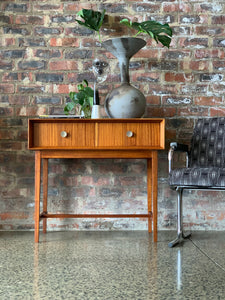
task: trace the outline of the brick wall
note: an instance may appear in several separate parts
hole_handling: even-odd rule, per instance
[[[102,33],[103,39],[128,34],[127,29],[118,25],[118,20],[127,16],[139,21],[151,19],[169,23],[175,32],[170,50],[163,48],[149,39],[146,47],[132,58],[130,69],[131,82],[143,91],[147,99],[147,117],[166,117],[166,141],[167,149],[170,141],[188,142],[196,119],[200,116],[225,116],[224,90],[225,59],[224,55],[225,35],[224,31],[225,17],[225,1],[203,1],[199,0],[177,1],[140,1],[124,0],[119,2],[114,0],[100,1],[69,1],[65,0],[43,1],[0,1],[0,35],[0,182],[0,229],[33,229],[34,195],[34,154],[27,150],[27,119],[42,114],[62,113],[66,95],[84,78],[93,84],[93,75],[90,69],[93,59],[100,56],[109,58],[111,71],[106,82],[99,87],[102,105],[108,90],[119,84],[119,73],[116,59],[102,49],[97,37],[88,30],[80,27],[75,21],[76,13],[82,8],[107,9],[107,16]],[[51,160],[50,165],[49,186],[49,210],[55,211],[98,212],[143,212],[146,202],[146,161],[112,160],[106,161],[84,160]],[[184,203],[185,226],[192,229],[225,229],[223,193],[190,192]],[[159,229],[175,228],[176,201],[174,192],[169,189],[167,183],[167,151],[159,153]],[[146,229],[146,220],[49,220],[50,228],[93,229]]]

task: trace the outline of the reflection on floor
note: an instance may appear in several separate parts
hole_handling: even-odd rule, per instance
[[[130,231],[126,232],[50,232],[45,235],[41,234],[39,244],[34,244],[34,232],[0,232],[0,300],[34,299],[99,300],[140,300],[157,299],[161,300],[174,299],[225,299],[225,236],[223,232],[194,232],[190,240],[188,240],[181,246],[173,248],[168,248],[168,242],[173,239],[175,233],[169,232],[159,232],[159,243],[153,243],[151,234],[144,231]]]

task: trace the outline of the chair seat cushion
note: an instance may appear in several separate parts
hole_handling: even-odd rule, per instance
[[[206,187],[225,188],[225,168],[209,167],[195,167],[191,168],[185,168],[175,169],[170,172],[169,177],[169,184],[172,186],[189,186]]]

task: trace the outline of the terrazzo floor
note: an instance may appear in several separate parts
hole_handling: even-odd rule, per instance
[[[169,232],[159,232],[158,243],[153,243],[151,234],[144,231],[112,232],[70,232],[49,232],[45,235],[41,234],[39,244],[34,244],[34,232],[0,232],[0,300],[10,300],[49,299],[54,300],[58,299],[91,300],[140,300],[157,299],[161,300],[188,299],[194,300],[201,299],[225,299],[225,232],[194,232],[190,240],[188,240],[181,246],[173,248],[168,248],[168,242],[173,239],[175,233]]]

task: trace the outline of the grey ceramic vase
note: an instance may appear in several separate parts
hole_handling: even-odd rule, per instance
[[[123,38],[116,38],[108,40],[102,43],[102,46],[108,51],[114,55],[118,59],[119,63],[121,79],[121,86],[114,89],[108,94],[105,100],[105,110],[109,117],[114,118],[139,118],[143,116],[145,112],[146,102],[145,96],[136,88],[130,84],[129,73],[129,64],[130,58],[146,45],[146,43],[143,39],[130,37],[125,37]]]

